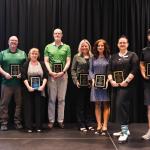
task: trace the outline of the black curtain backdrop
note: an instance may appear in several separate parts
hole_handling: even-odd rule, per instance
[[[30,48],[35,47],[39,48],[41,52],[41,59],[43,59],[43,53],[45,45],[53,41],[52,34],[53,29],[58,27],[62,29],[64,34],[63,41],[71,46],[72,52],[72,57],[77,51],[78,44],[81,39],[86,38],[90,41],[92,45],[97,39],[102,38],[107,40],[113,53],[118,51],[116,47],[117,40],[120,35],[124,34],[128,36],[130,45],[129,50],[136,52],[139,57],[142,47],[146,46],[146,32],[149,27],[150,29],[150,0],[0,0],[0,49],[2,50],[8,47],[8,37],[12,35],[17,35],[19,39],[19,47],[27,52]],[[135,88],[136,93],[133,97],[131,113],[131,122],[141,122],[146,121],[146,109],[143,104],[143,89],[140,76],[138,76],[137,81]],[[75,112],[76,96],[75,89],[70,76],[70,71],[69,74],[69,81],[66,99],[65,122],[71,122],[75,121]],[[111,120],[114,121],[115,109],[113,105]]]

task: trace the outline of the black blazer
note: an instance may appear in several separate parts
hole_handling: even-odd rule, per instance
[[[30,60],[29,62],[29,60],[25,62],[21,68],[21,75],[22,81],[27,80],[28,80],[28,76],[27,73]],[[48,77],[48,71],[44,63],[44,62],[39,61],[39,62],[41,65],[43,72],[43,79],[47,79]]]

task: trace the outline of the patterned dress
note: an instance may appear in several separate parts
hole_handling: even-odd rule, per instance
[[[90,60],[89,76],[89,79],[93,79],[95,78],[95,74],[98,74],[107,75],[107,71],[108,65],[109,64],[108,59],[107,59],[104,57],[98,57],[96,60],[93,56]],[[104,101],[108,101],[110,100],[109,97],[107,89],[92,87],[91,90],[91,98],[90,98],[92,102],[100,101],[100,102]]]

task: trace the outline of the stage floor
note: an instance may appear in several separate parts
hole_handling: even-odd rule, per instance
[[[96,135],[91,131],[86,134],[84,134],[77,130],[77,128],[72,124],[66,124],[66,128],[64,129],[55,128],[51,130],[46,131],[42,133],[25,133],[22,131],[11,130],[7,131],[0,131],[0,150],[106,150],[110,149],[115,150],[138,150],[136,149],[145,150],[149,150],[150,148],[150,139],[149,141],[145,141],[141,140],[141,135],[146,132],[147,128],[147,124],[130,124],[129,129],[130,127],[131,135],[127,143],[123,144],[118,144],[117,140],[118,139],[114,137],[113,138],[112,133],[117,130],[118,132],[118,126],[112,123],[109,123],[109,132],[107,136],[102,136]]]

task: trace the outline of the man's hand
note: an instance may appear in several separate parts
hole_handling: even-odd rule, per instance
[[[17,78],[20,79],[21,78],[21,74],[17,75]]]
[[[7,72],[4,76],[7,80],[12,79],[12,76],[8,73]]]
[[[56,79],[57,77],[57,73],[53,72],[50,72],[49,74],[52,78]]]
[[[56,79],[57,78],[59,78],[63,76],[64,74],[64,72],[61,72],[57,73]]]

